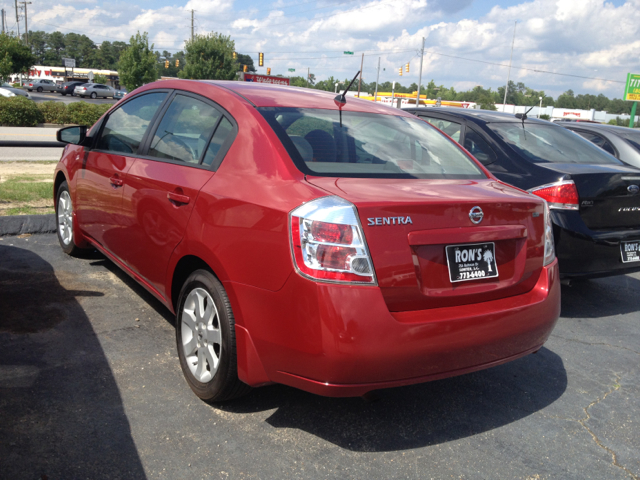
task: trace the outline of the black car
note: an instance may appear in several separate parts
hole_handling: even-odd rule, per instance
[[[593,124],[578,123],[563,123],[562,126],[580,135],[606,151],[625,163],[634,167],[640,168],[640,129],[633,129],[625,127],[592,123]]]
[[[75,87],[85,84],[87,82],[72,81],[74,82],[66,82],[59,86],[57,91],[63,96],[69,95],[73,96]]]
[[[556,250],[562,278],[590,278],[629,273],[640,270],[640,170],[625,165],[617,159],[588,141],[558,125],[542,120],[517,117],[511,114],[460,108],[413,108],[407,110],[438,127],[460,143],[500,180],[535,194],[547,200],[552,213]]]

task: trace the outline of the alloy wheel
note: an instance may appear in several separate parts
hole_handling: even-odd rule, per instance
[[[197,381],[204,383],[211,381],[215,375],[219,367],[222,350],[222,344],[219,315],[215,304],[209,292],[202,288],[194,288],[188,295],[185,301],[181,315],[181,327],[183,353],[190,371]]]
[[[73,214],[71,198],[68,191],[64,190],[59,196],[57,213],[58,219],[58,227],[59,235],[64,245],[69,245],[72,241],[73,237],[72,220],[72,212]]]

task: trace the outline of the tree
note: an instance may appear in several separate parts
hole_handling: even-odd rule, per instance
[[[130,40],[130,46],[121,53],[118,65],[118,69],[120,81],[130,92],[146,83],[152,82],[157,79],[156,64],[156,57],[152,50],[153,44],[149,47],[147,31],[142,34],[138,31]]]
[[[255,72],[257,71],[254,64],[253,60],[250,55],[241,54],[237,54],[237,71],[241,71],[243,65],[247,65],[247,71],[250,72]]]
[[[233,53],[235,49],[235,44],[229,37],[218,33],[213,32],[206,35],[196,35],[193,40],[188,40],[185,45],[185,67],[179,74],[179,78],[196,79],[210,79],[231,80],[235,78],[236,74],[236,64],[233,59]]]
[[[93,83],[99,84],[103,84],[103,85],[107,84],[108,79],[107,78],[106,76],[98,74],[94,76]]]
[[[10,36],[4,33],[0,33],[0,75],[4,80],[9,78],[10,75],[20,73],[28,72],[35,63],[35,58],[28,47],[22,44],[17,37]]]

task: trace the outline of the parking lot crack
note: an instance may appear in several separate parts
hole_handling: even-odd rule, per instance
[[[602,342],[588,342],[580,340],[569,338],[563,337],[556,334],[552,334],[553,337],[558,338],[564,340],[568,342],[578,343],[591,346],[602,346],[619,349],[623,349],[629,351],[638,355],[640,355],[640,352],[637,351],[630,348],[618,345],[614,345]]]
[[[627,473],[632,480],[640,480],[636,475],[624,466],[619,463],[617,455],[612,449],[604,445],[597,435],[590,429],[587,423],[591,418],[589,411],[589,409],[602,402],[611,394],[621,388],[620,382],[621,378],[620,374],[615,374],[616,378],[614,383],[610,390],[606,392],[603,396],[590,403],[588,406],[583,409],[586,416],[578,421],[582,426],[591,436],[597,445],[606,451],[611,455],[613,465]]]

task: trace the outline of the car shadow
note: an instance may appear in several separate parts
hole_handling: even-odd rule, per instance
[[[229,403],[214,405],[218,409],[239,414],[277,409],[266,421],[275,428],[300,429],[345,449],[361,452],[382,452],[416,448],[441,444],[479,434],[511,423],[533,414],[556,401],[567,388],[567,375],[561,358],[549,349],[542,348],[539,352],[498,367],[457,377],[406,387],[377,391],[378,400],[366,403],[362,398],[325,398],[280,385],[255,389],[247,396]]]
[[[610,277],[572,282],[571,286],[562,285],[562,296],[561,316],[567,318],[597,318],[625,314],[638,311],[638,298],[640,294],[640,280],[631,275],[620,275]]]
[[[97,251],[100,258],[90,263],[91,267],[101,267],[106,269],[113,274],[137,295],[149,305],[157,314],[163,318],[170,324],[175,327],[175,316],[153,295],[119,267],[113,262]]]
[[[102,296],[103,292],[87,291],[86,284],[71,271],[60,269],[54,273],[53,267],[36,253],[16,247],[0,244],[0,478],[146,478],[132,435],[119,390],[102,347],[91,324],[77,298]]]

